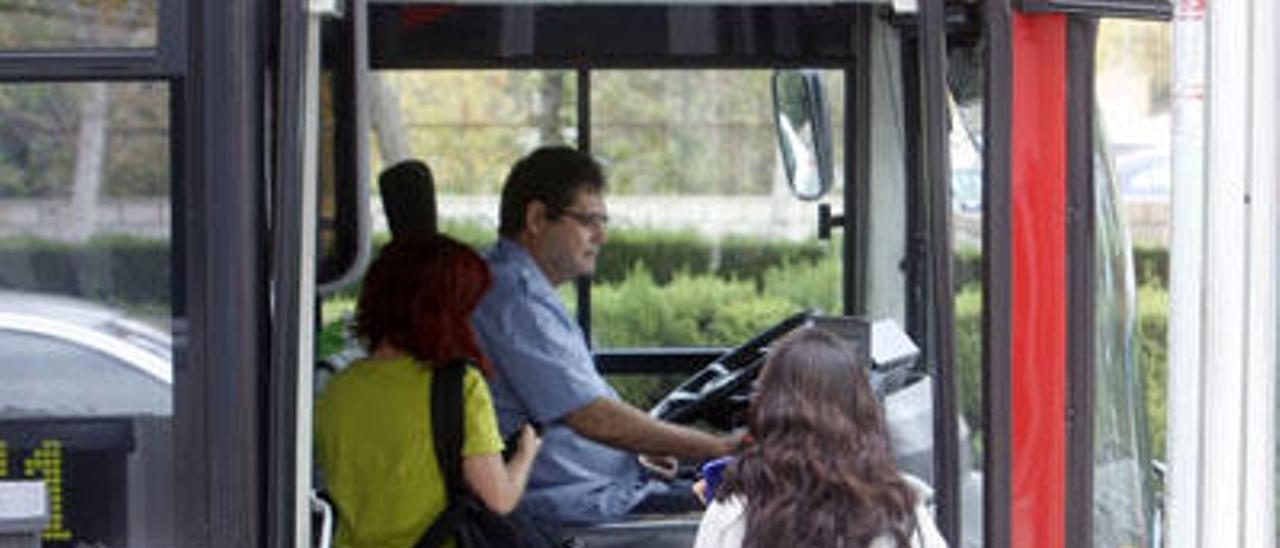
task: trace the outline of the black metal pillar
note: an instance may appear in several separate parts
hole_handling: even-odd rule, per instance
[[[262,35],[264,4],[250,0],[227,0],[191,5],[188,12],[188,78],[181,83],[182,181],[186,213],[185,249],[187,324],[176,329],[187,352],[179,361],[176,418],[179,477],[184,493],[179,499],[179,544],[183,546],[258,546],[264,544],[264,472],[263,415],[269,342],[266,237],[262,75],[265,46]]]

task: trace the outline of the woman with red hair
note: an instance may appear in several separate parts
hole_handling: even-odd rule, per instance
[[[355,331],[370,351],[370,356],[346,367],[330,381],[316,407],[317,453],[339,515],[337,546],[413,546],[447,505],[444,481],[437,464],[430,418],[430,389],[434,369],[454,358],[469,358],[487,373],[490,366],[478,347],[468,317],[492,281],[486,263],[470,248],[442,235],[422,234],[396,238],[384,247],[365,275],[357,308]],[[524,489],[540,440],[530,427],[523,428],[515,455],[505,465],[500,454],[503,448],[487,384],[479,372],[469,367],[463,378],[463,410],[462,481],[474,495],[496,513],[506,514],[514,508]]]

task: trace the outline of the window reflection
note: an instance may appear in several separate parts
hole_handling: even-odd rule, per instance
[[[118,0],[89,2],[78,0],[11,0],[0,3],[0,49],[26,49],[116,47],[150,47],[156,44],[157,0]]]
[[[1129,240],[1120,208],[1117,188],[1106,158],[1101,151],[1106,142],[1100,131],[1096,133],[1097,152],[1094,156],[1095,199],[1095,319],[1096,325],[1094,381],[1094,543],[1101,546],[1141,546],[1147,543],[1152,507],[1151,485],[1149,477],[1150,453],[1147,447],[1143,386],[1137,370],[1135,283]]]
[[[949,159],[950,163],[952,242],[954,293],[954,326],[956,385],[956,397],[959,407],[961,431],[960,436],[961,450],[959,467],[961,547],[982,547],[984,537],[982,527],[985,424],[982,419],[982,325],[983,283],[981,271],[982,251],[982,172],[981,145],[983,104],[980,96],[953,96],[950,105]],[[979,77],[981,73],[966,73],[969,78]]]
[[[0,85],[0,288],[0,478],[43,480],[51,501],[50,520],[41,537],[45,546],[173,546],[172,345],[169,329],[171,304],[170,186],[168,89],[163,83],[9,83]],[[13,23],[1,16],[0,30]],[[46,9],[60,9],[61,3],[50,3]]]

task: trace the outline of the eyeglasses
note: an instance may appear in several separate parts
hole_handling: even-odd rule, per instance
[[[603,213],[599,213],[578,211],[566,208],[559,211],[585,227],[604,230],[609,222],[609,216]]]

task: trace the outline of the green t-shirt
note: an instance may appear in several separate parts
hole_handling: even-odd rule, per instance
[[[429,416],[431,370],[407,356],[382,359],[365,359],[352,363],[331,380],[316,405],[316,452],[338,512],[337,547],[411,547],[445,507],[445,490],[436,459]],[[464,434],[463,457],[498,453],[503,448],[487,384],[475,368],[468,368],[463,378]]]

